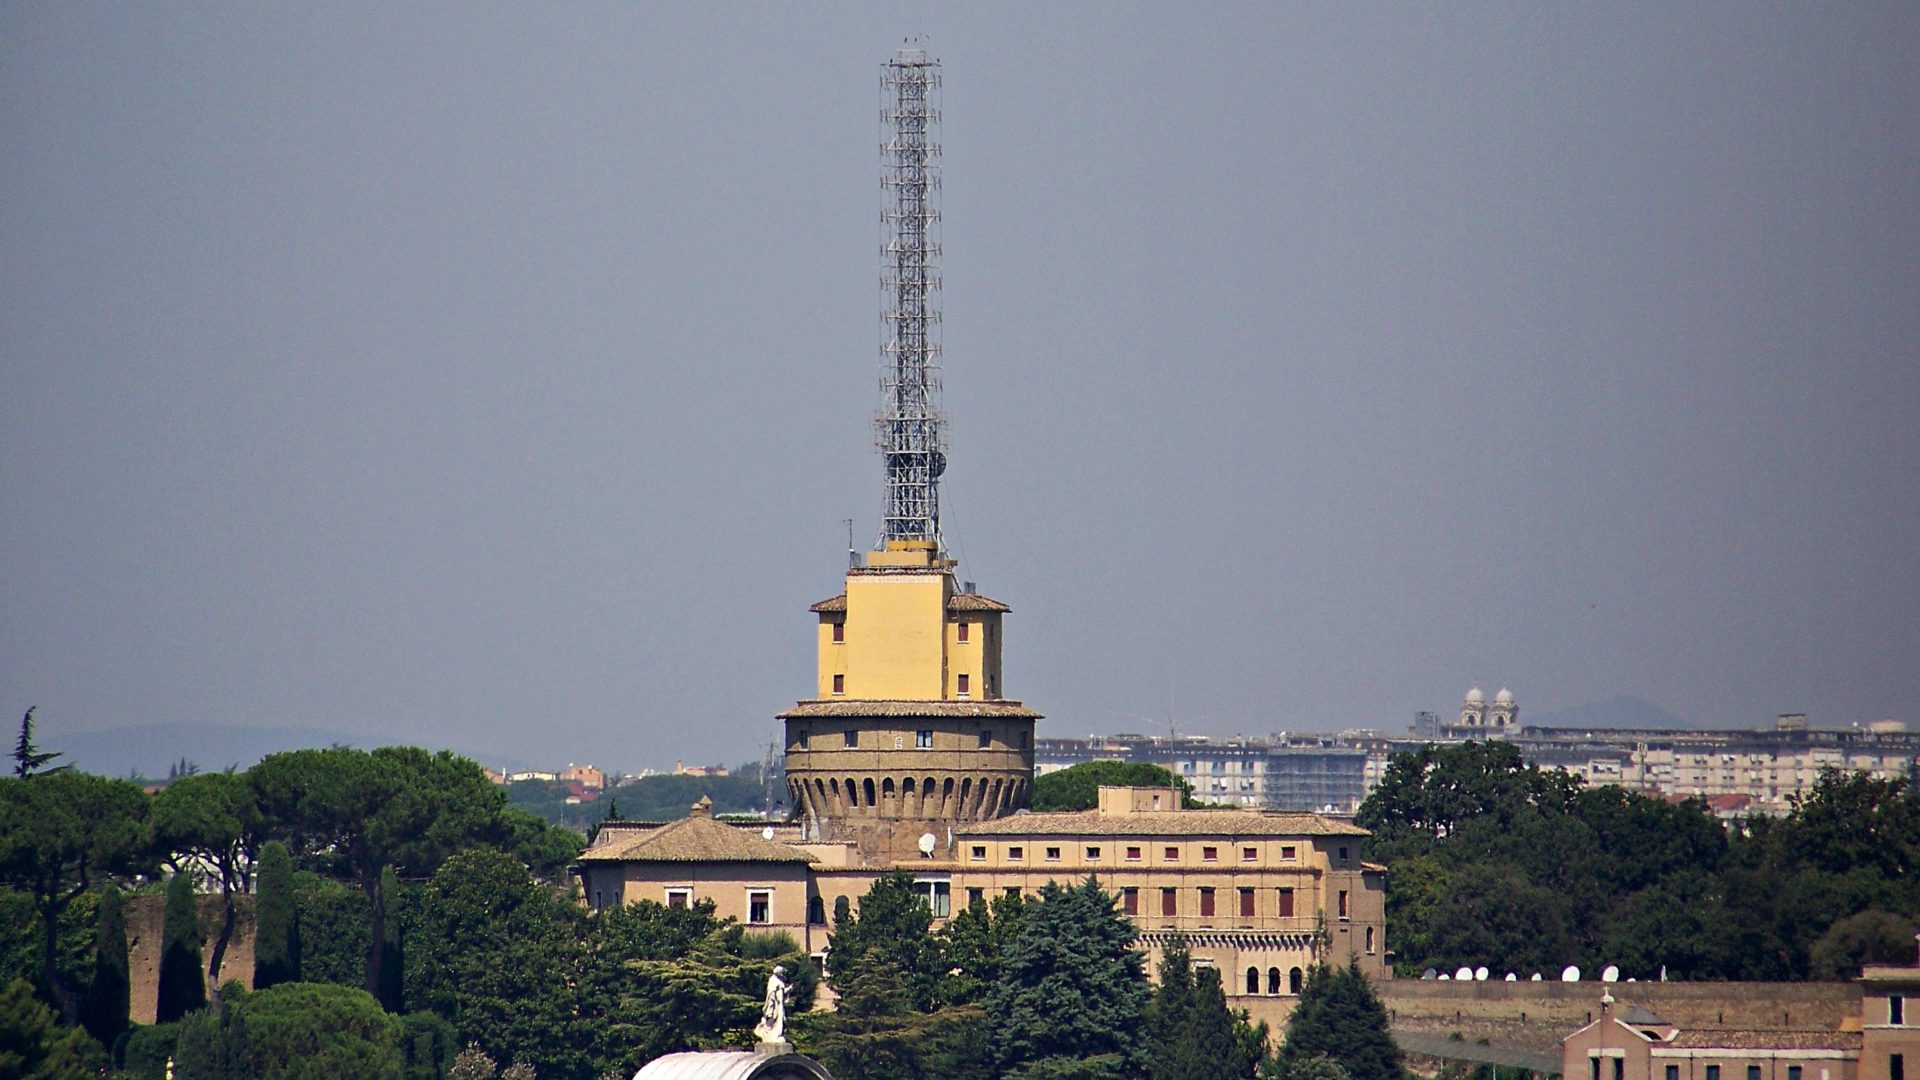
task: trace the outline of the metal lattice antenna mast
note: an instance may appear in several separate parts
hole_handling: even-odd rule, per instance
[[[877,420],[877,443],[885,463],[885,503],[881,541],[914,540],[940,543],[938,481],[945,468],[944,418],[939,410],[939,314],[932,297],[937,290],[939,146],[931,136],[938,119],[939,61],[929,58],[922,41],[901,49],[884,65],[882,122],[888,137],[883,147],[886,241],[883,250],[882,286],[886,305],[881,387],[883,404]]]

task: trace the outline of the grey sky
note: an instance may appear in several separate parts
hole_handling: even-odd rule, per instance
[[[946,404],[954,419],[945,522],[965,575],[1011,605],[1007,689],[1048,714],[1045,734],[1140,729],[1169,705],[1195,731],[1403,727],[1415,708],[1453,708],[1467,684],[1511,685],[1529,712],[1636,693],[1698,723],[1749,725],[1802,709],[1823,725],[1920,716],[1920,6],[1891,5],[1129,6],[12,5],[0,15],[0,706],[73,731],[177,720],[329,727],[363,738],[632,767],[758,756],[778,710],[812,689],[810,602],[837,591],[849,515],[864,547],[876,530],[881,468],[870,446],[878,347],[878,65],[906,34],[925,32],[944,64]]]

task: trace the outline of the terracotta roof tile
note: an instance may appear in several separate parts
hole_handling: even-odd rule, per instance
[[[779,719],[840,718],[849,717],[1041,719],[1041,714],[1026,708],[1018,701],[1007,699],[972,701],[932,701],[833,699],[801,701],[792,709],[776,714]]]
[[[1367,830],[1315,814],[1217,810],[1149,811],[1104,815],[1097,810],[1024,813],[955,828],[957,836],[1095,835],[1116,836],[1216,836],[1223,837],[1368,836]]]
[[[1002,602],[974,593],[955,593],[948,602],[948,611],[972,611],[1011,612],[1010,606]]]
[[[847,608],[847,595],[843,593],[833,597],[827,598],[810,605],[809,610],[816,613],[837,612],[844,612]]]
[[[788,845],[766,840],[748,831],[706,818],[696,816],[679,820],[634,836],[618,835],[629,830],[618,830],[613,837],[591,847],[580,856],[581,861],[696,862],[767,862],[807,864],[812,860],[808,855]]]
[[[1822,1050],[1860,1050],[1862,1043],[1861,1033],[1817,1030],[1720,1029],[1681,1030],[1667,1045],[1675,1048],[1747,1050],[1760,1049]]]

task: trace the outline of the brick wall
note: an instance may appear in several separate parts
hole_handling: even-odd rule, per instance
[[[157,989],[164,916],[164,895],[142,895],[127,898],[126,919],[129,942],[130,1014],[132,1021],[145,1024],[154,1022],[157,1006]],[[236,896],[237,918],[234,932],[223,958],[222,968],[210,985],[238,980],[251,987],[254,963],[253,895]],[[224,905],[219,895],[201,895],[197,899],[199,925],[204,944],[202,948],[203,961],[210,961],[213,944],[224,919]]]

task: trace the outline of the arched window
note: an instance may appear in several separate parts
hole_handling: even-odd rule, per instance
[[[877,805],[877,800],[875,794],[875,786],[873,778],[867,776],[862,783],[863,793],[866,805],[871,806]]]
[[[1376,951],[1375,942],[1375,927],[1367,927],[1365,931],[1365,949],[1366,953],[1371,955]]]
[[[894,796],[895,792],[895,785],[891,776],[883,779],[881,790],[883,797],[890,798]]]
[[[915,778],[909,776],[903,779],[902,788],[902,794],[910,796],[914,794],[916,789],[916,783]]]
[[[1246,971],[1246,993],[1251,995],[1259,993],[1259,972],[1257,968],[1250,966]]]
[[[1301,994],[1303,979],[1302,968],[1294,967],[1289,972],[1288,978],[1289,994],[1296,995]]]
[[[822,897],[818,895],[808,897],[808,922],[812,925],[825,925],[827,921],[825,905]]]
[[[1267,974],[1267,993],[1271,995],[1279,995],[1282,991],[1282,977],[1280,969],[1276,967],[1269,967]]]

